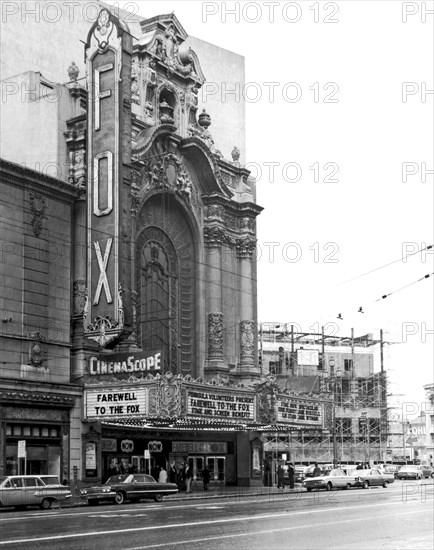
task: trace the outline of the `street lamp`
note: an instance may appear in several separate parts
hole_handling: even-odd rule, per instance
[[[335,372],[335,361],[334,356],[330,357],[328,362],[329,366],[328,385],[328,390],[332,395],[332,433],[333,455],[333,465],[335,468],[338,462],[338,458],[336,430],[336,390],[341,382],[342,372],[339,367]],[[326,372],[323,376],[327,377]]]

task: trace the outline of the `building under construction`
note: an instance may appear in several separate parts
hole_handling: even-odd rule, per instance
[[[349,337],[332,336],[324,334],[324,329],[319,333],[296,332],[293,325],[263,324],[259,326],[259,356],[263,376],[274,376],[280,388],[295,394],[327,394],[332,403],[328,425],[331,430],[300,430],[285,434],[269,434],[264,442],[264,453],[274,464],[288,456],[294,463],[325,463],[386,462],[392,459],[388,450],[387,378],[383,365],[383,349],[386,344],[383,340],[381,331],[379,339],[374,339],[371,333],[356,337],[353,329]]]

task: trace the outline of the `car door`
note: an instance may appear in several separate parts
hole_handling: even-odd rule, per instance
[[[3,506],[12,506],[14,502],[17,498],[17,495],[19,490],[18,486],[17,486],[19,482],[15,481],[19,478],[12,478],[5,481],[3,485],[1,495],[1,499]]]
[[[39,495],[39,491],[37,491],[39,484],[39,480],[35,477],[27,477],[23,479],[24,483],[23,496],[23,504],[28,505],[39,505],[41,500]]]
[[[134,474],[136,475],[133,475],[128,485],[127,490],[128,496],[131,498],[141,498],[143,493],[143,488],[144,476],[139,474]]]
[[[371,486],[377,486],[382,485],[383,481],[380,473],[377,469],[373,469],[370,471],[369,478],[369,482]]]

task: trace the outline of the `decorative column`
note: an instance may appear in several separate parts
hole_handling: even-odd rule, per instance
[[[225,236],[224,231],[220,226],[204,227],[204,234],[206,250],[207,280],[206,282],[209,290],[208,301],[208,350],[206,364],[206,372],[211,376],[215,376],[221,373],[227,373],[229,367],[223,363],[223,328],[224,316],[222,312],[222,283],[221,264],[222,246]]]
[[[238,239],[237,244],[237,255],[239,259],[240,271],[240,312],[241,316],[240,327],[240,374],[259,375],[259,370],[255,364],[256,324],[254,318],[253,279],[252,274],[252,263],[257,241],[249,234]],[[248,223],[246,218],[241,221],[248,230]]]

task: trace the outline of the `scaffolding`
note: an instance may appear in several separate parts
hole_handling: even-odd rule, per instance
[[[290,449],[291,461],[300,464],[308,464],[314,462],[325,464],[336,461],[340,464],[385,462],[390,459],[387,452],[389,428],[387,402],[387,376],[383,366],[383,346],[391,342],[384,342],[381,330],[379,339],[374,339],[372,334],[355,337],[352,329],[350,337],[325,336],[323,330],[319,333],[295,332],[292,326],[290,331],[287,325],[278,325],[264,332],[264,327],[260,325],[259,341],[261,366],[263,374],[273,374],[281,385],[288,389],[296,388],[307,393],[312,391],[333,396],[332,409],[326,415],[325,430],[297,430],[288,434],[287,444]],[[311,365],[300,365],[298,361],[298,350],[317,351],[317,360],[314,359]],[[338,378],[335,372],[326,371],[331,358],[340,357],[339,364],[343,366],[342,376]],[[373,354],[380,347],[380,372],[373,372]]]

